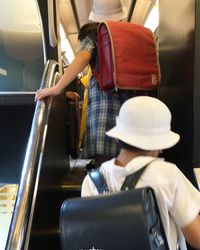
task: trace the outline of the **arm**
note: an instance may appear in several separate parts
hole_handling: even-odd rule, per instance
[[[45,97],[50,96],[55,96],[60,94],[64,88],[68,86],[71,82],[71,81],[75,79],[75,78],[89,63],[92,57],[92,55],[87,51],[81,50],[77,55],[73,61],[65,71],[64,73],[56,85],[50,88],[41,89],[36,92],[35,99],[38,100],[44,99]]]
[[[185,226],[182,230],[183,235],[185,236],[187,242],[193,247],[197,249],[200,249],[200,215],[198,215],[189,225]]]

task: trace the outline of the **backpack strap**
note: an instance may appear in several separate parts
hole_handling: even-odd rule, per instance
[[[120,190],[123,191],[123,190],[127,190],[135,188],[136,185],[140,177],[146,168],[149,164],[149,163],[147,164],[143,167],[137,171],[127,176],[126,177],[122,185]]]
[[[106,182],[104,177],[99,170],[100,169],[94,169],[89,172],[89,175],[95,186],[97,190],[100,194],[107,193],[109,192],[109,190]]]
[[[92,54],[92,60],[90,62],[90,66],[92,71],[92,75],[97,79],[98,82],[99,80],[99,69],[98,54],[98,45],[97,41],[93,35],[89,34],[88,37],[92,40],[95,45],[95,48]]]
[[[99,170],[100,169],[94,169],[90,171],[89,170],[89,175],[95,186],[97,190],[100,194],[107,193],[109,192],[109,189],[104,177]],[[151,162],[150,162],[143,167],[137,171],[130,175],[126,176],[125,180],[121,187],[121,191],[129,189],[133,189],[136,185],[140,177],[145,170],[146,168]]]

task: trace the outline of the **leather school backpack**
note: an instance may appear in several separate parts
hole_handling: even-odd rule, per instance
[[[111,91],[115,89],[136,90],[151,90],[156,89],[160,81],[160,71],[156,45],[153,34],[150,29],[144,27],[136,24],[126,22],[106,21],[101,23],[100,24],[98,30],[98,40],[97,44],[98,56],[98,66],[93,67],[93,73],[98,80],[101,89],[105,91]]]
[[[132,182],[130,190],[116,193],[102,194],[103,193],[108,192],[108,187],[103,177],[97,169],[90,172],[90,176],[101,195],[81,198],[74,198],[65,200],[61,207],[60,218],[61,245],[63,250],[91,249],[114,250],[169,250],[159,213],[153,189],[149,187],[134,189],[132,189],[135,182],[136,183],[142,171],[137,172],[136,177],[133,178],[131,175],[127,178],[122,186],[123,191],[127,189]]]

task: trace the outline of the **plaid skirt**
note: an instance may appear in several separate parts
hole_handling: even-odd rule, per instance
[[[136,95],[134,91],[121,91],[105,92],[100,89],[98,83],[94,77],[92,77],[89,89],[87,117],[87,124],[84,139],[83,149],[83,153],[82,158],[93,158],[97,155],[101,155],[113,157],[117,156],[119,152],[119,148],[118,144],[115,139],[109,137],[104,133],[116,125],[116,116],[118,116],[120,108],[124,101]]]

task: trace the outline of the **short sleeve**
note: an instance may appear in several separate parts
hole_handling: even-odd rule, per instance
[[[93,55],[93,53],[96,47],[95,43],[91,38],[87,36],[87,37],[83,39],[80,45],[79,51],[83,50],[87,51],[91,54]]]
[[[179,227],[182,228],[186,226],[192,222],[199,213],[200,211],[200,193],[190,182],[177,167],[176,172],[176,178],[173,179],[176,180],[176,185],[174,197],[173,205],[170,211],[171,216],[173,217]]]

